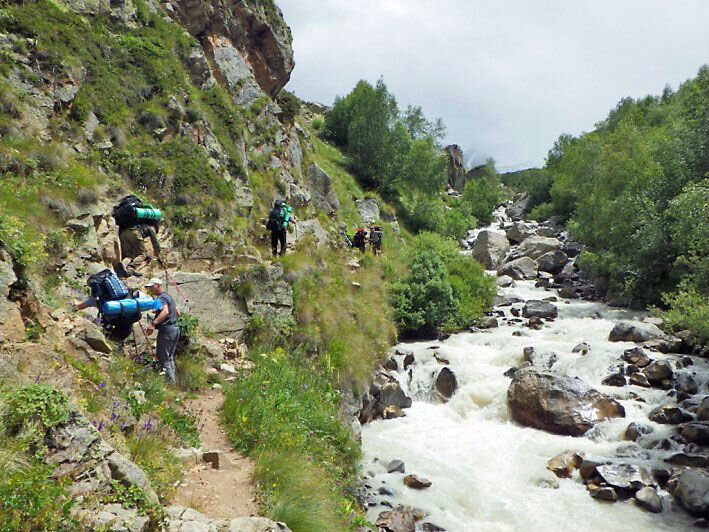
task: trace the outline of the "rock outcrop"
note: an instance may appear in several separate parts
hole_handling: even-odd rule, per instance
[[[172,0],[170,4],[172,9],[168,11],[190,34],[199,39],[208,51],[222,48],[221,54],[230,56],[217,63],[222,76],[226,78],[225,72],[232,68],[239,70],[247,68],[263,92],[272,97],[276,96],[289,80],[294,66],[291,31],[284,21],[280,9],[272,2],[240,1],[219,2],[215,0]]]
[[[451,188],[458,192],[462,192],[465,187],[466,179],[466,170],[464,162],[464,155],[460,146],[455,144],[446,146],[444,150],[448,158],[448,183]]]
[[[605,419],[625,416],[625,410],[621,404],[593,389],[579,379],[572,378],[562,374],[528,368],[515,372],[508,390],[508,402],[513,418],[521,424],[558,434],[576,436],[583,435],[597,423]]]
[[[635,342],[644,342],[662,337],[664,333],[655,324],[632,321],[621,321],[614,326],[609,335],[608,340],[612,342],[624,341]]]

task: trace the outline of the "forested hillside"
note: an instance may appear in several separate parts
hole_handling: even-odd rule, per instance
[[[696,77],[683,83],[676,92],[667,88],[659,95],[636,99],[625,98],[590,132],[579,136],[561,135],[549,152],[544,168],[505,177],[508,184],[517,185],[529,192],[534,208],[531,215],[541,220],[557,214],[567,220],[569,231],[588,246],[582,260],[601,283],[607,283],[609,295],[616,301],[638,307],[653,305],[671,309],[662,316],[676,329],[690,329],[705,342],[709,340],[709,171],[709,67],[701,67]]]

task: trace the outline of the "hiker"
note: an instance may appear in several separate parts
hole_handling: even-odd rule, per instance
[[[375,226],[370,229],[370,241],[372,250],[375,256],[376,255],[381,253],[382,242],[383,232],[381,226]]]
[[[271,231],[271,240],[272,256],[284,255],[286,251],[287,239],[287,233],[289,225],[297,223],[297,220],[292,212],[294,210],[285,201],[278,199],[274,202],[274,206],[269,215],[266,228]],[[280,242],[280,254],[278,251],[278,246]]]
[[[139,320],[143,311],[155,308],[155,304],[152,299],[146,297],[139,290],[131,291],[119,277],[111,269],[105,269],[90,276],[86,281],[91,290],[91,296],[85,300],[72,302],[75,309],[80,310],[92,307],[97,308],[99,312],[96,323],[102,326],[110,339],[120,342],[124,341],[133,331],[133,324]]]
[[[161,215],[160,211],[142,203],[136,196],[131,195],[123,198],[113,209],[113,216],[119,228],[119,238],[121,250],[121,260],[116,265],[117,273],[124,278],[132,276],[141,277],[153,258],[147,251],[146,239],[150,240],[154,256],[159,259],[160,247],[157,237]]]
[[[352,239],[353,243],[353,247],[358,248],[363,254],[366,250],[366,246],[367,232],[363,229],[359,228],[355,233]]]
[[[156,310],[156,314],[146,332],[147,336],[151,335],[156,328],[158,332],[156,344],[156,357],[159,364],[172,384],[176,384],[176,374],[174,356],[180,335],[177,319],[178,315],[174,299],[167,293],[163,291],[162,282],[159,278],[152,278],[145,286],[153,296],[162,302],[162,309]]]

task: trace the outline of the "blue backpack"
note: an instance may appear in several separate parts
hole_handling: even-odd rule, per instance
[[[97,299],[99,304],[99,309],[106,301],[116,301],[128,298],[132,295],[124,282],[109,268],[89,277],[87,283],[91,290],[91,295]]]

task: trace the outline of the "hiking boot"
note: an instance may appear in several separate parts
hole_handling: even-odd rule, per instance
[[[129,267],[126,270],[129,276],[140,277],[144,276],[143,275],[143,274],[134,269]]]

